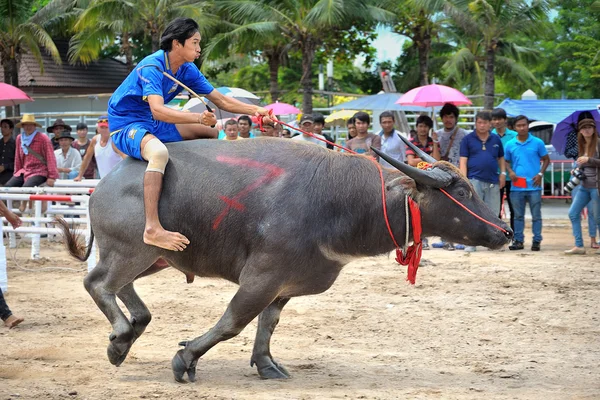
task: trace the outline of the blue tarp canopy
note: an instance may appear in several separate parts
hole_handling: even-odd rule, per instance
[[[568,99],[562,100],[521,100],[505,99],[498,107],[502,108],[506,111],[507,115],[513,117],[521,114],[526,116],[531,120],[539,120],[557,124],[575,111],[590,110],[596,110],[600,103],[600,99],[592,99],[572,100]]]
[[[394,103],[403,95],[400,93],[379,93],[379,94],[361,97],[357,99],[332,107],[333,112],[334,111],[346,109],[353,110],[376,110],[383,111],[385,110],[396,111],[432,112],[430,107],[410,106],[405,106]]]

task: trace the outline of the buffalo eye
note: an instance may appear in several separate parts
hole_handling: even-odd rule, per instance
[[[467,197],[467,193],[464,189],[460,189],[457,191],[457,195],[458,197],[463,199]]]

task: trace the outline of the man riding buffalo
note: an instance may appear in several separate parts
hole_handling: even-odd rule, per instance
[[[217,106],[227,111],[236,113],[267,116],[269,111],[261,107],[243,103],[231,97],[227,97],[216,91],[193,62],[200,56],[200,44],[201,38],[196,21],[188,18],[177,18],[170,23],[162,34],[160,42],[160,50],[144,58],[129,75],[110,98],[108,108],[109,122],[113,140],[118,149],[136,159],[149,161],[144,177],[144,201],[146,222],[143,237],[144,243],[169,250],[183,251],[190,242],[187,237],[178,232],[167,231],[163,228],[158,215],[158,206],[162,187],[164,171],[169,159],[169,153],[164,143],[214,136],[213,131],[205,127],[216,124],[216,117],[212,112],[194,113],[178,111],[164,106],[182,91],[183,87],[164,75],[167,74],[193,89],[197,93],[204,95]]]

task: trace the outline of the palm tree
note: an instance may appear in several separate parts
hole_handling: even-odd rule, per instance
[[[429,4],[425,6],[414,0],[403,0],[389,2],[390,10],[396,14],[396,19],[393,26],[393,31],[410,39],[415,47],[417,55],[419,70],[419,85],[423,86],[429,84],[429,63],[433,40],[437,37],[438,33],[442,28],[442,19],[438,9],[434,8],[435,4]]]
[[[118,40],[120,45],[122,54],[126,57],[126,61],[129,68],[133,68],[131,37],[135,35],[141,35],[150,38],[153,52],[158,51],[160,44],[160,36],[170,21],[177,17],[187,17],[202,21],[201,28],[206,29],[216,24],[217,20],[204,12],[210,4],[207,0],[183,0],[175,1],[153,0],[142,0],[135,2],[127,0],[92,0],[89,5],[80,15],[74,27],[76,33],[71,40],[69,56],[71,62],[80,61],[84,63],[88,63],[100,57],[102,49],[108,44]]]
[[[232,20],[244,24],[239,28],[246,31],[248,35],[259,37],[283,37],[289,45],[300,50],[302,55],[302,71],[301,84],[303,91],[303,112],[312,113],[313,75],[312,67],[316,52],[331,31],[349,28],[353,25],[375,20],[380,21],[389,20],[392,14],[380,7],[376,0],[341,0],[335,1],[323,0],[224,0],[218,2],[217,7],[231,16]]]
[[[55,44],[46,29],[45,22],[36,14],[32,15],[33,0],[0,0],[0,59],[4,72],[4,82],[19,87],[19,69],[22,55],[28,52],[33,55],[38,62],[43,74],[42,48],[50,54],[52,58],[57,64],[61,63],[60,56]],[[14,110],[7,106],[7,116],[20,115],[19,107],[15,105]]]
[[[524,56],[531,53],[530,49],[516,45],[513,39],[517,36],[525,36],[531,39],[537,37],[548,30],[547,19],[549,5],[547,0],[452,0],[448,1],[438,0],[416,0],[421,5],[428,5],[439,9],[443,9],[445,13],[461,31],[469,45],[461,48],[451,60],[449,67],[459,71],[469,65],[482,65],[485,74],[484,83],[484,109],[492,109],[494,105],[495,83],[495,73],[500,64],[504,69],[516,72],[517,76],[533,78],[524,66],[518,62]]]

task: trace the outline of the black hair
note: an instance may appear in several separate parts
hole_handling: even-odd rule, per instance
[[[365,123],[370,124],[370,116],[365,112],[360,111],[360,112],[355,113],[353,117],[356,120],[354,121],[358,120]]]
[[[440,113],[440,118],[442,118],[446,115],[447,115],[453,114],[457,120],[459,115],[459,111],[458,107],[453,104],[449,103],[447,103],[441,108]]]
[[[578,123],[585,119],[594,119],[594,117],[591,112],[587,111],[584,111],[580,113],[578,117]]]
[[[516,125],[517,122],[524,119],[524,121],[525,119],[528,125],[529,123],[529,118],[524,115],[517,115],[513,120],[513,125]]]
[[[176,40],[184,46],[186,40],[193,36],[197,31],[198,33],[199,26],[193,19],[180,17],[175,19],[168,24],[161,36],[160,41],[160,49],[167,51],[172,51],[172,44],[173,40]]]
[[[491,115],[492,119],[507,119],[507,115],[505,110],[502,108],[496,108],[492,110]]]
[[[430,129],[433,128],[433,121],[429,116],[425,115],[421,115],[417,118],[415,126],[416,125],[417,127],[419,124],[423,124],[427,125]]]
[[[4,123],[7,123],[9,125],[10,129],[14,129],[14,125],[15,125],[13,121],[9,119],[3,119],[0,121],[0,125]]]
[[[250,127],[252,127],[252,121],[250,117],[246,115],[243,115],[238,118],[238,122],[243,121],[241,120],[247,121]]]
[[[224,129],[228,126],[232,125],[236,125],[237,127],[238,123],[237,121],[233,119],[230,119],[226,121],[224,125]]]
[[[317,124],[318,123],[325,125],[325,119],[323,115],[319,113],[314,113],[312,114],[313,118],[313,123]]]
[[[475,121],[478,121],[476,120],[481,119],[487,121],[491,121],[492,117],[490,112],[488,111],[480,111],[476,113],[475,117]]]
[[[379,117],[379,121],[381,122],[383,118],[391,118],[395,123],[395,118],[393,113],[389,111],[385,111],[381,113]]]
[[[348,119],[346,123],[346,126],[351,125],[355,125],[355,119],[356,118],[352,117]]]

